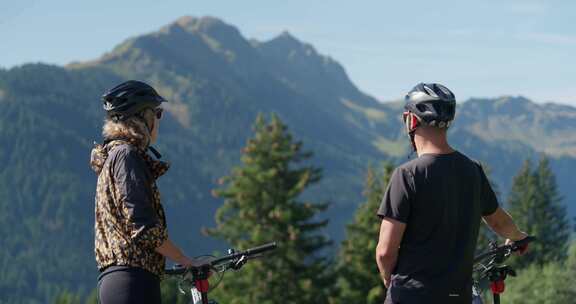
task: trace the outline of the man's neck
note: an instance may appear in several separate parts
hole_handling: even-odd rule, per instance
[[[415,137],[415,142],[418,156],[425,154],[447,154],[451,153],[455,151],[448,143],[445,134],[440,136],[421,136],[417,133]]]
[[[418,144],[417,147],[417,152],[418,156],[420,156],[424,154],[448,154],[454,152],[455,150],[449,146],[445,147],[432,146],[418,147]]]

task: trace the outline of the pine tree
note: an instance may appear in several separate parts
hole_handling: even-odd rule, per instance
[[[548,262],[565,260],[570,230],[570,224],[567,218],[566,210],[558,193],[554,175],[550,170],[547,158],[541,157],[537,168],[533,169],[531,162],[527,160],[514,180],[508,203],[510,213],[519,228],[529,234],[537,237],[538,241],[530,245],[530,249],[526,255],[520,259],[516,259],[516,265],[521,266],[532,263],[543,265]]]
[[[218,197],[224,199],[224,203],[216,212],[216,228],[206,230],[208,234],[223,239],[239,250],[276,240],[279,245],[274,254],[265,258],[251,261],[237,274],[228,275],[218,289],[215,298],[225,303],[235,304],[268,303],[324,303],[327,298],[327,276],[325,276],[329,261],[319,253],[331,243],[320,231],[328,222],[317,220],[318,214],[327,208],[327,204],[300,202],[299,197],[306,188],[318,182],[321,178],[321,170],[303,162],[310,160],[311,153],[302,151],[302,142],[294,141],[287,128],[275,114],[268,124],[262,115],[259,115],[254,126],[255,136],[248,141],[247,145],[242,151],[242,165],[233,169],[230,175],[221,179],[222,187],[213,192]]]
[[[376,214],[383,196],[385,188],[393,170],[393,166],[387,162],[382,173],[376,171],[370,166],[367,171],[364,194],[366,201],[359,206],[352,223],[347,226],[346,238],[342,243],[337,268],[338,282],[337,280],[338,298],[335,303],[361,303],[374,304],[383,302],[386,291],[381,279],[375,260],[375,252],[378,239],[381,221],[378,220]]]

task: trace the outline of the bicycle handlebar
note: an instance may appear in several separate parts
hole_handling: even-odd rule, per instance
[[[509,244],[505,245],[498,246],[498,247],[483,253],[475,257],[474,258],[474,263],[477,263],[482,260],[488,257],[497,256],[503,256],[511,252],[514,252],[519,250],[526,245],[533,241],[537,239],[532,236],[528,236],[521,240],[515,241]]]
[[[165,269],[164,273],[167,275],[179,275],[185,273],[187,270],[187,268],[181,267],[177,268],[171,269]]]
[[[245,256],[249,257],[275,249],[277,246],[276,242],[272,242],[267,244],[252,248],[248,249],[244,251],[234,253],[218,258],[215,259],[210,262],[210,265],[213,266],[218,265],[219,263],[231,260]]]
[[[240,258],[244,256],[249,258],[256,255],[275,249],[277,246],[277,242],[273,242],[267,244],[248,249],[243,251],[237,252],[220,257],[213,260],[207,263],[197,267],[191,267],[194,268],[200,268],[204,266],[212,267],[228,261]],[[180,268],[168,269],[165,270],[165,274],[170,275],[179,275],[184,273],[191,268],[179,267]]]

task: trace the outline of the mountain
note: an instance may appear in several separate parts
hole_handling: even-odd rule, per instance
[[[504,97],[494,100],[474,99],[464,105],[465,118],[469,124],[466,130],[486,141],[517,141],[527,145],[536,151],[543,152],[552,156],[569,156],[576,157],[576,135],[574,131],[576,127],[576,108],[570,106],[551,104],[536,104],[523,97]]]
[[[96,177],[87,164],[93,140],[98,141],[103,117],[99,97],[108,88],[125,79],[141,79],[153,84],[170,102],[166,104],[167,115],[162,121],[158,148],[173,167],[159,182],[168,218],[170,235],[193,256],[227,248],[223,244],[200,235],[200,227],[212,226],[212,214],[221,203],[210,195],[218,179],[239,163],[240,149],[251,134],[250,127],[258,112],[276,112],[308,149],[315,152],[314,164],[323,168],[324,181],[305,195],[318,201],[328,201],[333,204],[325,216],[331,220],[327,233],[337,240],[341,238],[344,226],[360,201],[364,172],[369,163],[376,164],[387,159],[397,163],[407,160],[408,142],[399,118],[402,110],[401,103],[381,103],[357,88],[339,63],[286,32],[271,40],[262,42],[245,39],[237,28],[213,17],[183,17],[155,32],[130,38],[96,60],[71,64],[65,67],[31,64],[0,71],[0,211],[1,246],[0,261],[0,292],[2,303],[45,303],[62,288],[87,291],[95,286],[96,271],[93,256],[93,201]],[[571,172],[576,169],[576,108],[553,104],[537,104],[523,97],[502,97],[494,99],[474,99],[459,104],[457,120],[449,135],[457,148],[489,165],[504,199],[512,177],[524,159],[547,153],[571,213],[576,215],[576,196],[570,190],[574,185]]]

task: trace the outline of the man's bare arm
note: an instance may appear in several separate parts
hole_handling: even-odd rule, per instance
[[[397,261],[399,247],[406,227],[406,224],[390,218],[384,218],[381,225],[378,245],[376,249],[376,261],[383,281],[387,289],[390,285],[390,278]]]
[[[506,211],[499,207],[495,212],[490,215],[482,217],[489,227],[496,233],[502,237],[515,241],[521,240],[525,238],[527,234],[519,230],[513,221],[511,217]]]

